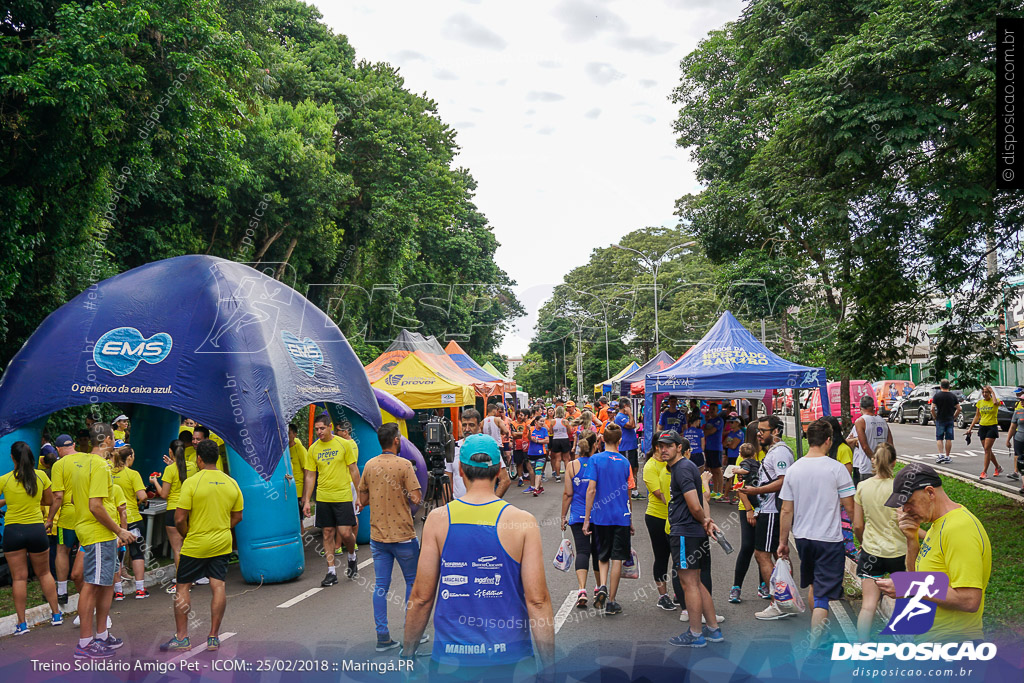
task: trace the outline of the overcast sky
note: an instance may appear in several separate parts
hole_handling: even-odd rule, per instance
[[[529,313],[505,339],[500,351],[513,356],[524,353],[533,331],[536,310],[569,270],[586,262],[593,247],[611,244],[628,232],[648,225],[674,225],[674,200],[698,188],[687,150],[676,148],[671,126],[678,113],[668,98],[679,77],[679,61],[710,31],[739,16],[740,0],[582,0],[501,2],[497,0],[387,0],[361,1],[321,0],[314,2],[334,31],[347,35],[359,58],[388,62],[400,68],[408,89],[436,100],[441,118],[456,129],[461,152],[455,164],[469,168],[480,184],[475,202],[488,218],[501,245],[495,259],[518,284],[518,295]]]

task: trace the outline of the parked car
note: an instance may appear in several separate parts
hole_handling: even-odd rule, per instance
[[[878,414],[883,417],[888,417],[893,411],[893,405],[908,394],[907,387],[912,391],[915,387],[914,382],[907,380],[884,380],[871,385],[875,392],[876,402],[876,406],[878,406]]]
[[[932,399],[939,390],[939,384],[925,384],[917,386],[905,400],[898,404],[895,410],[896,414],[895,421],[901,424],[905,423],[909,420],[915,421],[919,424],[926,425],[932,421],[931,414],[931,407]],[[963,401],[964,395],[960,389],[951,389],[959,401]]]
[[[896,422],[897,418],[900,413],[899,407],[908,399],[905,397],[899,397],[894,401],[890,401],[889,411],[886,417],[887,421],[890,423]]]
[[[993,388],[1000,403],[998,411],[998,425],[1004,431],[1008,431],[1012,418],[1017,399],[1014,393],[1016,387],[1004,386],[994,386]],[[966,429],[974,419],[976,412],[975,404],[982,398],[981,389],[977,389],[960,402],[961,412],[957,420],[957,428]]]
[[[861,416],[860,401],[863,396],[868,395],[874,397],[875,393],[870,382],[863,380],[851,380],[849,384],[851,415],[851,419],[855,421]],[[805,427],[815,420],[823,416],[821,394],[820,390],[812,390],[801,404],[801,423]],[[841,415],[841,382],[831,382],[827,384],[831,414],[837,416]]]

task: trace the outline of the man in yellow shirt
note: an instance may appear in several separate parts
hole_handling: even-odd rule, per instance
[[[231,530],[242,520],[243,497],[239,487],[233,479],[217,468],[219,453],[218,445],[210,439],[203,439],[195,446],[200,470],[183,482],[175,515],[175,526],[184,539],[177,569],[174,609],[176,631],[174,637],[159,647],[163,651],[189,650],[188,617],[191,611],[190,592],[191,583],[208,576],[212,593],[211,604],[211,629],[207,641],[207,651],[219,650],[219,629],[226,609],[226,592],[225,583],[229,557],[232,547]]]
[[[310,498],[316,481],[317,488],[317,504],[315,524],[322,529],[328,572],[321,585],[327,587],[337,583],[334,554],[339,542],[354,550],[356,517],[353,501],[353,484],[358,488],[359,474],[357,463],[358,455],[354,441],[347,440],[333,434],[331,419],[325,412],[316,418],[314,426],[318,438],[308,449],[307,468],[305,474],[303,502],[303,517],[310,517]],[[354,578],[357,574],[356,552],[348,552],[347,577]]]
[[[191,444],[194,450],[200,441],[207,439],[213,440],[218,447],[218,459],[215,467],[222,472],[227,472],[226,459],[226,449],[224,445],[225,442],[214,434],[206,427],[202,425],[196,425],[192,431],[193,436]],[[200,463],[196,459],[197,469]],[[186,459],[188,459],[188,453],[186,448]]]
[[[106,626],[114,590],[114,576],[117,563],[117,544],[119,539],[125,543],[133,542],[135,536],[119,525],[119,514],[115,500],[115,488],[107,458],[114,445],[113,430],[109,424],[98,422],[90,427],[91,454],[75,453],[69,456],[66,466],[70,471],[72,499],[77,502],[75,531],[81,546],[73,573],[76,584],[81,586],[79,601],[80,636],[74,657],[81,659],[109,659],[124,642],[108,632]]]
[[[992,557],[991,544],[982,523],[967,508],[951,500],[942,488],[942,481],[933,468],[922,463],[912,463],[901,470],[894,479],[893,493],[885,503],[888,507],[900,508],[899,525],[907,539],[907,567],[913,565],[917,572],[943,572],[949,577],[949,587],[944,599],[923,599],[937,604],[933,626],[928,632],[917,636],[918,642],[944,642],[980,639],[984,637],[982,626],[986,589],[990,578]],[[883,594],[897,598],[892,579],[877,579],[876,583]],[[919,528],[924,521],[932,522],[927,533]]]
[[[70,552],[78,543],[74,529],[76,520],[75,508],[70,491],[71,487],[70,469],[66,469],[69,462],[66,458],[76,452],[74,440],[68,434],[61,434],[54,441],[59,458],[51,469],[50,476],[52,484],[53,499],[46,522],[47,530],[57,524],[57,555],[55,561],[58,600],[59,606],[64,607],[68,603],[67,587],[70,565]]]

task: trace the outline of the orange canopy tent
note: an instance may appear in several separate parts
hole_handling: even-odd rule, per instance
[[[388,373],[410,353],[418,352],[421,361],[444,376],[453,383],[471,386],[477,396],[487,399],[492,396],[502,396],[504,388],[504,381],[497,378],[488,380],[471,376],[458,366],[444,350],[433,336],[428,337],[403,329],[385,352],[364,368],[372,385]]]

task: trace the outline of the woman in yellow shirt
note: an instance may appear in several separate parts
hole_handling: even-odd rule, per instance
[[[983,472],[978,477],[986,480],[988,467],[990,462],[994,465],[995,470],[993,476],[999,476],[1004,472],[996,460],[993,450],[993,444],[999,435],[998,418],[998,411],[1000,404],[992,387],[987,385],[982,388],[982,399],[976,402],[976,414],[965,434],[970,435],[974,427],[980,420],[979,436],[984,452]]]
[[[674,571],[672,571],[675,600],[667,594],[667,583],[670,569],[669,562],[671,555],[670,538],[665,529],[668,517],[668,506],[671,476],[668,471],[666,463],[661,457],[658,447],[659,431],[652,439],[652,449],[642,470],[642,478],[647,488],[648,497],[645,519],[654,555],[652,566],[659,595],[657,606],[667,611],[674,611],[682,602],[683,592]]]
[[[137,532],[138,538],[142,539],[144,526],[139,508],[140,503],[148,500],[143,482],[140,474],[132,468],[136,456],[131,446],[127,444],[119,448],[115,448],[112,455],[112,477],[115,485],[123,491],[126,501],[126,512],[127,530]],[[130,556],[135,582],[135,599],[143,599],[150,596],[144,584],[145,566],[145,550],[141,541],[127,544],[126,551]],[[115,579],[115,600],[119,601],[124,599],[122,580],[124,571],[120,564]]]
[[[185,448],[186,444],[179,439],[175,439],[169,446],[168,455],[164,456],[165,468],[162,477],[158,477],[155,473],[149,479],[157,488],[157,495],[167,501],[167,508],[165,514],[165,528],[171,546],[175,567],[178,565],[183,538],[177,530],[174,524],[174,511],[176,510],[182,482],[197,472],[196,464],[191,461],[187,461],[185,457]],[[176,586],[174,582],[166,591],[171,594],[176,594]]]
[[[52,612],[51,625],[58,626],[64,622],[57,601],[56,585],[49,569],[49,544],[41,507],[52,503],[51,483],[46,474],[35,468],[36,458],[26,441],[17,441],[10,447],[14,469],[0,477],[0,506],[7,506],[3,538],[3,550],[13,579],[13,595],[18,621],[14,635],[22,635],[28,632],[26,617],[28,566],[30,561]]]

